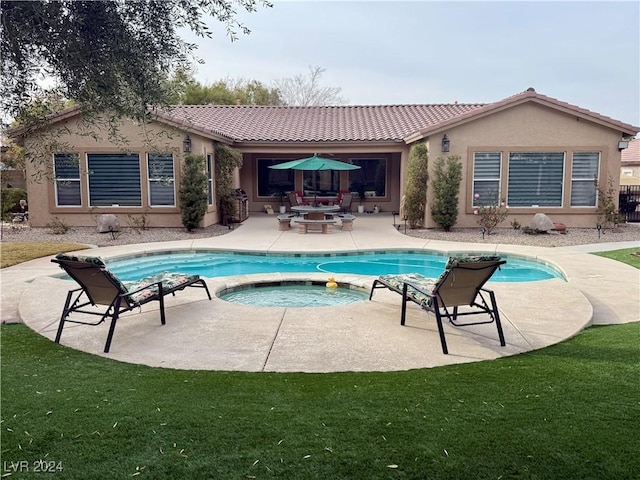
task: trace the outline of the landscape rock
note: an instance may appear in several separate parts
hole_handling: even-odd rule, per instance
[[[543,232],[547,232],[554,229],[554,224],[550,218],[546,214],[542,213],[535,214],[531,224],[531,228],[537,231]]]
[[[119,232],[119,221],[117,216],[112,214],[103,214],[98,217],[97,222],[97,230],[99,233],[114,232]]]

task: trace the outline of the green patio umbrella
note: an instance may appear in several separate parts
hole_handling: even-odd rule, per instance
[[[315,154],[311,157],[305,158],[270,166],[271,169],[282,169],[305,170],[311,171],[328,170],[351,170],[360,169],[360,166],[354,165],[339,161],[321,157]],[[314,204],[317,197],[317,179],[314,174],[315,187]]]

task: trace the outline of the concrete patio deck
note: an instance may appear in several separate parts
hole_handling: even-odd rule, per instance
[[[273,252],[328,252],[395,249],[433,250],[445,253],[468,251],[531,257],[552,264],[563,271],[568,281],[558,279],[529,283],[489,283],[496,294],[508,346],[500,347],[494,324],[462,328],[445,325],[450,355],[442,355],[434,317],[410,304],[406,326],[399,326],[401,296],[382,289],[374,295],[373,300],[343,306],[310,308],[258,307],[231,304],[216,297],[210,302],[200,289],[189,289],[166,300],[167,324],[161,327],[156,305],[148,304],[141,309],[124,315],[117,325],[110,354],[102,353],[108,328],[105,324],[96,327],[67,325],[62,336],[62,345],[125,362],[170,368],[191,369],[288,372],[379,371],[400,370],[485,360],[517,354],[551,345],[574,335],[590,324],[608,324],[640,321],[640,272],[636,269],[586,252],[640,246],[640,241],[571,247],[541,248],[494,244],[470,244],[419,239],[403,235],[393,227],[391,215],[358,215],[352,232],[336,230],[333,234],[298,234],[296,230],[279,231],[274,216],[253,215],[238,229],[226,235],[204,239],[99,248],[90,253],[107,259],[144,251],[209,249]],[[77,285],[54,277],[61,270],[45,258],[1,270],[2,321],[21,321],[40,334],[53,340],[67,291]],[[238,283],[261,278],[281,279],[306,278],[327,281],[324,274],[273,274],[206,279],[212,293]],[[335,279],[369,288],[374,278],[352,275],[335,275]]]

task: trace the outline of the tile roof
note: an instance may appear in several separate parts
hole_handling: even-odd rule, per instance
[[[327,106],[313,107],[210,105],[172,106],[170,111],[164,113],[159,116],[174,123],[197,126],[201,131],[205,130],[241,142],[259,141],[288,142],[313,141],[401,141],[406,136],[423,128],[445,121],[481,108],[484,104],[436,104],[428,105]]]
[[[621,155],[621,165],[640,165],[640,138],[637,138],[630,141],[628,147],[622,150]]]
[[[577,106],[536,92],[533,87],[499,101],[482,105],[473,110],[425,127],[418,130],[404,139],[408,142],[412,142],[448,127],[454,126],[468,121],[475,120],[483,116],[530,101],[588,119],[596,123],[620,130],[625,135],[636,135],[640,129],[634,126]]]

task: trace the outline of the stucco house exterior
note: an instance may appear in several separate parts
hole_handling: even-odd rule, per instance
[[[209,183],[208,208],[203,227],[222,221],[216,199],[215,143],[227,144],[243,154],[243,166],[236,174],[235,185],[246,192],[250,213],[264,212],[264,204],[274,204],[277,190],[307,191],[317,185],[319,197],[331,201],[339,191],[364,190],[367,211],[375,205],[383,212],[398,211],[403,195],[411,146],[417,142],[427,143],[431,169],[436,158],[457,155],[463,167],[457,227],[477,226],[474,210],[489,195],[506,200],[512,217],[526,226],[535,213],[542,212],[567,226],[588,227],[597,224],[597,198],[593,177],[604,185],[612,178],[617,188],[621,162],[620,140],[637,135],[639,128],[538,93],[531,89],[490,104],[457,104],[298,107],[226,105],[176,106],[161,112],[152,112],[150,123],[140,124],[128,120],[120,122],[119,131],[125,141],[117,142],[88,133],[79,109],[71,108],[52,116],[44,127],[27,135],[18,128],[11,133],[33,147],[44,138],[55,139],[53,152],[42,155],[38,163],[51,173],[40,177],[32,163],[27,168],[30,219],[33,226],[44,226],[56,216],[70,226],[93,226],[98,214],[146,215],[151,226],[181,227],[178,192],[184,151],[204,155]],[[268,169],[270,165],[315,154],[359,165],[360,170],[320,173],[316,179],[311,172]],[[429,213],[432,189],[428,190],[425,227],[437,227]]]

